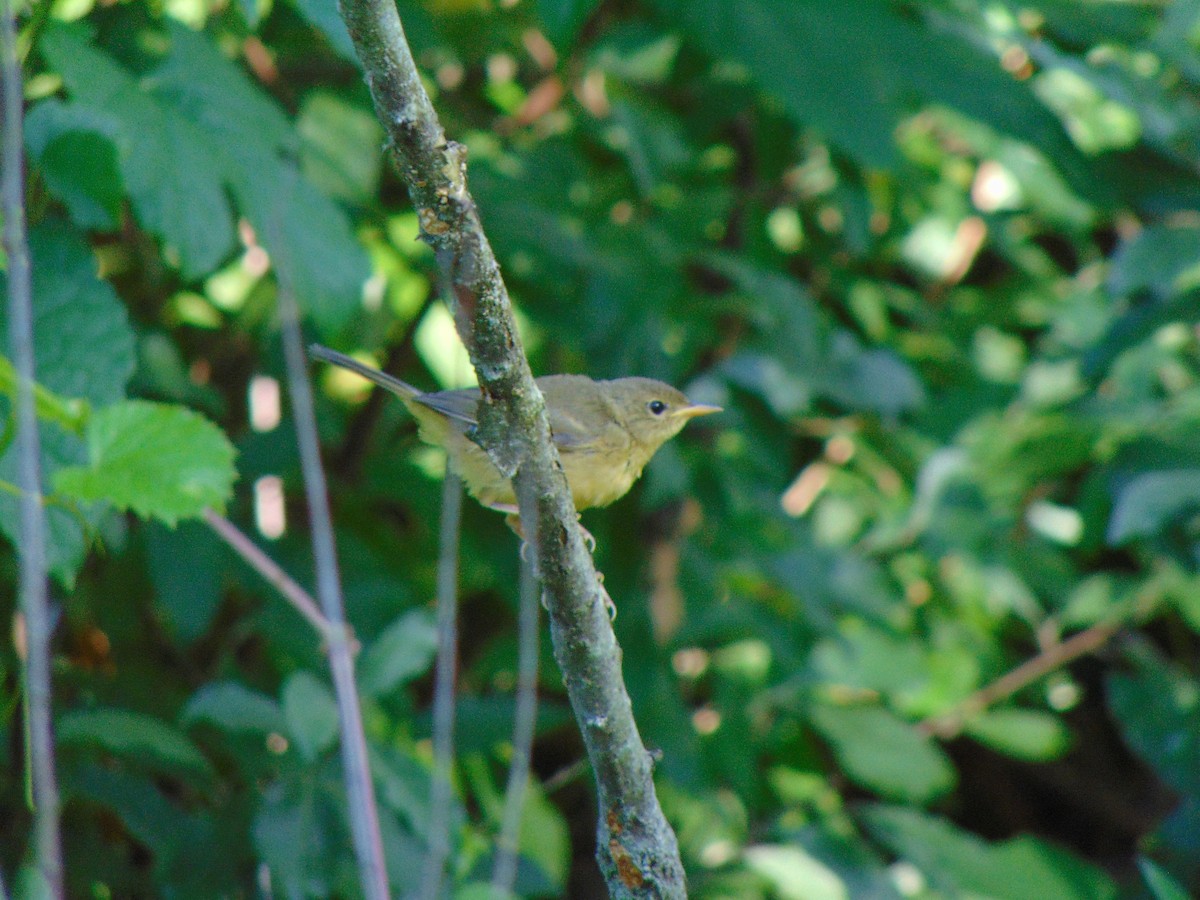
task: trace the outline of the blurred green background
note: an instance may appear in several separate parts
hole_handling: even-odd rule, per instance
[[[691,0],[400,0],[401,17],[448,135],[469,147],[470,184],[516,305],[534,371],[656,376],[727,412],[696,423],[657,456],[629,497],[584,517],[614,599],[628,685],[696,898],[1181,898],[1200,888],[1200,342],[1200,4],[1194,0]],[[403,186],[385,161],[381,129],[332,0],[41,0],[22,24],[38,364],[57,624],[53,669],[70,895],[80,897],[353,897],[357,892],[324,657],[314,632],[194,518],[204,504],[221,505],[300,581],[311,582],[311,555],[276,326],[276,272],[287,276],[307,313],[307,334],[429,389],[470,381]],[[433,609],[442,462],[400,407],[347,375],[315,373],[349,616],[363,645],[359,669],[389,865],[399,895],[426,854]],[[469,502],[464,521],[456,800],[449,895],[472,897],[489,875],[508,760],[515,674],[516,541],[498,516]],[[523,897],[597,897],[592,780],[544,634],[539,721],[517,892]],[[0,866],[15,871],[28,837],[18,656],[8,641],[0,658]],[[0,396],[0,531],[17,533],[10,401]],[[0,543],[0,596],[7,621],[16,598],[13,545]],[[1055,661],[1061,642],[1080,632],[1091,651]],[[206,474],[200,491],[175,491],[189,466]]]

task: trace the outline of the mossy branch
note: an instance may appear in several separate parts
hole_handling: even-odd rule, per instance
[[[386,129],[394,161],[406,183],[420,222],[422,238],[434,248],[443,278],[444,292],[484,392],[477,438],[502,472],[513,475],[524,529],[533,546],[548,605],[554,649],[596,777],[599,803],[598,858],[612,897],[685,897],[684,875],[675,837],[654,794],[651,757],[641,741],[622,679],[619,653],[593,563],[578,528],[575,510],[551,437],[543,400],[533,380],[499,270],[466,184],[465,147],[446,139],[417,72],[395,5],[389,0],[340,0],[339,6],[362,63],[378,116]]]

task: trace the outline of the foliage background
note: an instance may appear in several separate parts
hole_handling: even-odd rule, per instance
[[[522,317],[535,370],[659,376],[727,409],[662,450],[630,497],[586,518],[614,599],[627,680],[696,897],[1178,897],[1200,888],[1200,693],[1195,662],[1200,619],[1198,361],[1200,6],[1198,2],[662,0],[400,0],[400,11],[449,135],[470,147],[471,185]],[[252,424],[252,379],[281,377],[273,276],[284,269],[309,314],[309,334],[431,388],[466,376],[447,315],[430,301],[432,272],[333,3],[322,0],[41,1],[23,22],[38,361],[58,624],[54,673],[67,857],[72,896],[347,896],[355,893],[325,666],[315,635],[194,518],[214,503],[251,531],[264,477],[282,477],[288,528],[269,550],[303,581],[311,566],[290,422]],[[426,852],[433,588],[441,463],[399,408],[335,373],[318,373],[349,615],[364,646],[359,666],[390,869],[400,892]],[[469,505],[465,519],[454,886],[464,897],[487,875],[508,753],[515,661],[516,544],[497,516]],[[595,896],[590,778],[548,648],[518,891],[522,896]],[[27,838],[18,660],[4,647],[0,865],[14,871]],[[1100,646],[978,709],[973,694],[1079,631]],[[0,551],[4,604],[13,604],[16,562],[9,544]],[[14,481],[9,406],[4,398],[3,485]],[[2,491],[0,530],[15,535],[16,502]]]

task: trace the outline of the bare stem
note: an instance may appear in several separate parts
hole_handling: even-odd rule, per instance
[[[10,351],[17,375],[16,403],[18,478],[20,491],[19,594],[26,635],[24,658],[29,750],[34,806],[34,852],[38,873],[52,897],[63,897],[63,869],[52,723],[52,694],[50,652],[52,630],[48,599],[45,513],[41,501],[40,444],[34,397],[35,372],[31,274],[24,201],[23,114],[23,82],[17,51],[12,0],[4,0],[0,8],[0,85],[3,98],[3,125],[0,149],[0,190],[4,219],[4,244],[7,255],[8,314]]]
[[[501,831],[497,841],[497,853],[491,882],[494,896],[509,896],[516,879],[520,827],[531,766],[531,754],[536,722],[537,696],[539,610],[537,581],[532,562],[522,559],[518,622],[518,643],[517,686],[512,743],[512,757],[506,789]]]
[[[217,535],[270,584],[309,622],[323,639],[328,639],[330,626],[318,607],[316,600],[231,522],[211,509],[206,509],[203,513],[204,520]]]
[[[651,757],[641,741],[621,675],[620,656],[594,567],[580,534],[575,509],[550,434],[543,398],[533,381],[506,290],[465,181],[465,147],[447,141],[419,77],[393,0],[339,0],[339,7],[364,68],[378,118],[385,127],[395,163],[408,188],[425,240],[434,248],[460,336],[468,350],[483,393],[476,439],[502,473],[513,477],[524,529],[533,534],[539,573],[547,597],[554,650],[596,776],[599,806],[598,859],[612,897],[682,898],[687,894],[676,839],[662,812],[653,788]]]
[[[449,821],[454,735],[455,703],[455,679],[457,663],[457,585],[463,485],[457,476],[448,470],[443,485],[442,516],[440,538],[440,552],[437,583],[438,599],[437,623],[438,641],[433,708],[433,739],[434,761],[431,786],[429,837],[429,850],[420,896],[426,900],[437,900],[446,862],[450,852]]]
[[[285,361],[310,518],[318,598],[327,624],[326,641],[340,724],[341,747],[350,823],[364,894],[368,900],[388,900],[389,887],[357,688],[354,675],[353,642],[345,617],[325,476],[320,457],[312,392],[308,378],[297,306],[286,265],[277,261],[278,295]]]
[[[1120,625],[1112,623],[1100,623],[1046,648],[1036,655],[969,696],[948,713],[929,718],[917,726],[924,733],[945,738],[956,736],[970,717],[1011,696],[1024,688],[1076,659],[1101,647],[1119,631]]]

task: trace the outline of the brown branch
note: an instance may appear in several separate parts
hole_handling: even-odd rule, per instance
[[[1036,655],[969,696],[949,712],[926,719],[916,726],[922,733],[943,738],[956,737],[970,718],[1080,657],[1094,651],[1109,641],[1121,629],[1117,623],[1100,623],[1046,648]]]
[[[386,129],[397,168],[408,186],[424,238],[434,249],[444,281],[443,291],[476,371],[483,394],[477,440],[503,474],[513,476],[525,535],[529,536],[546,596],[555,653],[596,777],[599,803],[598,858],[612,897],[685,897],[684,875],[676,841],[654,793],[651,758],[641,741],[620,672],[620,656],[591,558],[584,545],[569,491],[551,439],[543,400],[532,378],[503,281],[465,182],[465,148],[446,139],[418,75],[396,8],[392,0],[340,0],[339,6],[362,63],[378,116]]]
[[[203,519],[216,534],[265,580],[279,591],[282,596],[309,622],[323,639],[328,637],[330,625],[321,612],[315,599],[231,522],[211,509],[206,509],[202,514]]]

